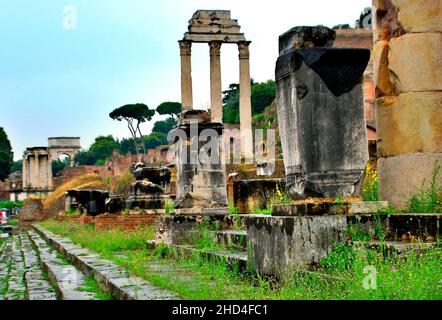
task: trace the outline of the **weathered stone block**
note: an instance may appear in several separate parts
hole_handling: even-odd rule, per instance
[[[33,198],[29,198],[25,200],[22,208],[18,215],[18,220],[22,223],[29,223],[35,221],[40,220],[44,218],[44,213],[43,204],[41,200],[42,199]]]
[[[234,206],[238,209],[238,213],[248,213],[253,212],[254,209],[266,209],[268,205],[278,199],[277,190],[284,191],[285,187],[285,182],[281,181],[281,179],[256,179],[252,180],[242,180],[233,182]]]
[[[264,274],[282,277],[295,270],[305,270],[316,264],[331,252],[336,243],[344,241],[347,225],[347,217],[342,216],[309,216],[287,217],[251,216],[246,219],[249,251],[248,261],[253,269]]]
[[[386,95],[395,95],[394,87],[391,83],[390,78],[390,71],[388,66],[389,62],[388,58],[389,50],[389,41],[380,41],[374,44],[372,55],[375,68],[374,69],[374,78],[376,97],[380,97]]]
[[[164,216],[159,219],[156,225],[156,243],[160,244],[162,243],[168,245],[175,245],[192,244],[198,238],[200,234],[200,230],[199,225],[203,222],[204,218],[202,215],[175,215],[173,216]],[[216,217],[212,217],[208,219],[216,219]],[[222,220],[222,217],[219,218]]]
[[[292,196],[298,197],[311,196],[319,196],[334,197],[338,195],[347,196],[358,194],[358,185],[361,181],[368,157],[368,153],[362,84],[363,74],[370,59],[370,50],[362,49],[315,48],[311,49],[293,49],[279,57],[276,67],[278,119],[287,178],[287,187]]]
[[[395,207],[399,209],[406,209],[408,206],[408,202],[411,196],[416,193],[426,178],[427,186],[431,178],[433,169],[436,161],[442,164],[442,153],[420,153],[416,154],[410,154],[402,155],[386,158],[380,158],[378,162],[379,188],[379,196],[380,200],[387,200]],[[439,175],[438,183],[442,185],[442,175]]]
[[[398,11],[398,21],[408,33],[431,32],[442,32],[442,5],[440,0],[392,0],[392,2]]]
[[[442,92],[420,92],[403,94],[398,97],[384,97],[376,100],[377,112],[378,140],[378,154],[383,157],[402,154],[418,152],[442,152]]]
[[[392,39],[390,42],[389,67],[392,73],[391,80],[396,88],[396,92],[436,91],[442,91],[442,33],[420,33],[418,34],[408,34],[398,38]]]
[[[398,10],[396,6],[392,3],[392,0],[373,0],[373,30],[374,42],[381,40],[389,40],[393,38],[399,37],[405,34],[406,32],[403,27],[398,20]]]
[[[291,29],[279,37],[279,50],[280,54],[286,53],[292,49],[303,48],[326,47],[332,47],[336,38],[336,31],[322,26],[313,27],[299,26]]]

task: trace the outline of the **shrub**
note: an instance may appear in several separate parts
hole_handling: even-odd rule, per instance
[[[128,171],[127,171],[120,177],[118,179],[114,188],[111,192],[115,195],[119,195],[127,198],[130,194],[130,190],[131,184],[135,182],[135,178],[134,178],[133,174]]]

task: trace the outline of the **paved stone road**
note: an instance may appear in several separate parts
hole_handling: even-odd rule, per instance
[[[47,231],[36,227],[35,230],[21,230],[6,241],[0,248],[0,300],[97,300],[99,292],[101,298],[111,296],[116,299],[129,300],[158,300],[179,299],[176,294],[165,289],[154,286],[144,279],[130,275],[125,269],[108,260],[100,258],[97,254],[74,244],[68,239],[59,237]]]

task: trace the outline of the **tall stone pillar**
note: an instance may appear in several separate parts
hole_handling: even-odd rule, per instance
[[[53,187],[52,172],[52,162],[50,157],[48,153],[48,157],[45,158],[47,171],[47,186],[50,191]]]
[[[439,0],[373,0],[374,14],[374,47],[373,51],[377,116],[379,193],[381,200],[387,200],[394,206],[401,209],[406,208],[409,200],[425,180],[429,182],[436,160],[442,166],[442,7]],[[442,175],[439,175],[440,182],[442,182]]]
[[[240,68],[240,120],[241,142],[241,152],[243,157],[247,159],[253,159],[253,144],[252,123],[251,100],[251,78],[250,80],[249,46],[251,42],[247,41],[238,43]]]
[[[41,186],[41,177],[40,162],[39,155],[37,152],[34,156],[35,166],[34,182],[33,184],[34,188],[40,188]],[[43,174],[46,175],[46,173]]]
[[[22,186],[23,188],[27,188],[29,182],[28,177],[29,172],[27,160],[27,155],[25,154],[22,161]]]
[[[210,77],[211,99],[211,121],[214,123],[222,123],[223,114],[222,109],[222,94],[221,71],[220,52],[221,46],[221,42],[217,41],[213,41],[209,43],[210,49]]]
[[[192,43],[189,41],[179,41],[181,60],[181,87],[182,107],[183,111],[185,110],[189,110],[193,109],[193,96],[191,68],[191,49]]]
[[[293,28],[279,37],[280,55],[276,63],[277,105],[278,122],[283,152],[288,191],[293,198],[315,197],[358,196],[368,158],[368,154],[362,78],[370,58],[369,49],[345,48],[332,48],[335,37],[335,31],[325,27],[300,27]]]

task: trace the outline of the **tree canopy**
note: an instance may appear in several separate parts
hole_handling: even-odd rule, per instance
[[[149,107],[141,103],[131,104],[125,105],[114,110],[109,114],[110,118],[120,121],[126,120],[129,130],[133,139],[134,144],[136,153],[138,154],[137,138],[141,138],[142,141],[143,135],[141,131],[140,125],[146,121],[150,121],[157,111],[149,109]],[[143,143],[142,145],[144,153],[146,153],[146,150]]]
[[[16,160],[18,161],[14,161],[13,164],[11,168],[11,173],[18,172],[22,172],[23,170],[23,161],[21,160]]]
[[[170,117],[165,120],[155,122],[152,132],[158,132],[166,134],[168,134],[171,130],[177,123],[177,122],[174,118]]]
[[[251,92],[252,114],[253,115],[261,114],[265,108],[271,104],[275,98],[276,94],[276,88],[274,80],[268,80],[267,82],[255,83],[251,79]],[[238,124],[240,121],[239,107],[240,93],[240,88],[239,84],[230,84],[229,89],[223,92],[223,120],[225,123]]]
[[[82,165],[94,165],[98,163],[101,163],[112,154],[114,150],[119,150],[120,146],[118,141],[114,139],[111,135],[106,136],[98,136],[88,150],[82,150],[76,154],[75,159],[75,163]]]
[[[167,139],[167,134],[159,132],[152,132],[152,133],[144,138],[145,145],[147,149],[153,149],[161,145],[165,145],[168,144]]]
[[[181,112],[182,108],[181,103],[177,102],[164,102],[157,107],[156,111],[161,115],[170,115],[172,118],[177,119],[177,115]]]
[[[0,180],[5,180],[11,172],[11,168],[13,164],[13,154],[11,144],[9,139],[6,133],[2,127],[0,127]]]

